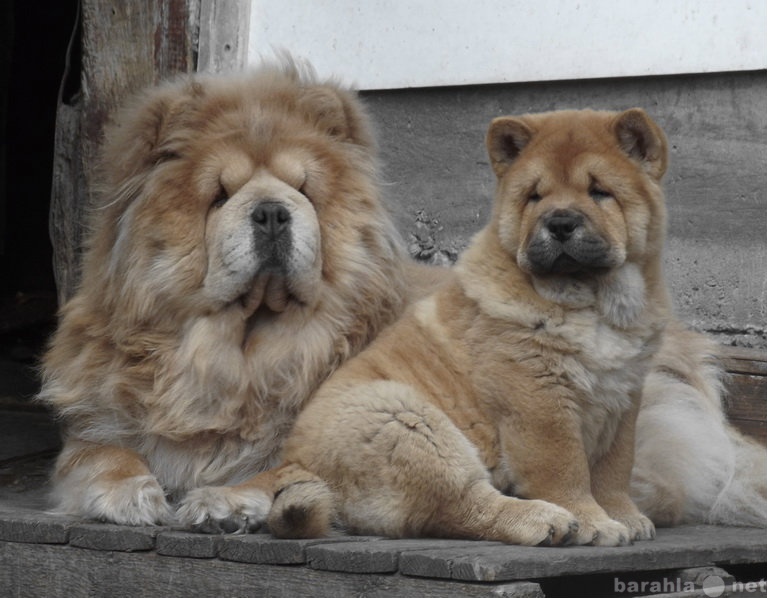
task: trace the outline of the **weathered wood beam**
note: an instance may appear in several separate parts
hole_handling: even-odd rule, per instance
[[[79,93],[71,98],[61,98],[58,106],[54,158],[54,180],[52,188],[50,230],[54,254],[54,268],[60,305],[75,291],[79,278],[79,260],[87,211],[93,205],[96,158],[104,127],[114,110],[127,96],[141,88],[177,73],[195,71],[197,56],[197,34],[201,0],[148,0],[140,2],[123,2],[115,0],[81,0],[80,29],[81,60]]]

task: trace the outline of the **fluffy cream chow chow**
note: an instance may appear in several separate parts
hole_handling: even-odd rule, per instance
[[[79,291],[62,309],[60,323],[44,359],[41,398],[53,407],[65,425],[64,447],[55,467],[54,492],[59,512],[125,524],[147,524],[176,521],[210,531],[244,530],[264,517],[271,500],[263,492],[238,485],[276,462],[281,444],[301,406],[324,378],[400,313],[412,290],[431,283],[429,272],[412,272],[376,189],[373,141],[366,118],[355,96],[332,83],[321,83],[292,65],[264,68],[246,77],[189,77],[149,91],[120,113],[107,133],[101,164],[103,184],[93,210]]]

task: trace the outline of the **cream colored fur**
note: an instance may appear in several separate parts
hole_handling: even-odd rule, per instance
[[[54,494],[59,512],[125,524],[178,523],[207,530],[246,530],[264,519],[272,498],[268,493],[238,485],[277,463],[280,447],[301,407],[324,378],[398,316],[413,294],[437,278],[408,263],[400,240],[378,194],[374,146],[366,116],[354,95],[288,62],[281,66],[266,66],[248,75],[186,77],[147,91],[121,112],[106,133],[99,200],[93,208],[80,288],[62,310],[59,326],[44,360],[41,399],[53,407],[64,425],[66,440],[54,474]]]
[[[717,352],[714,343],[699,334],[685,330],[676,323],[668,330],[654,367],[645,383],[642,406],[637,423],[636,461],[632,477],[632,496],[642,510],[659,525],[669,526],[684,523],[708,523],[724,525],[767,527],[767,448],[744,436],[726,421],[723,410],[722,374],[715,358]]]

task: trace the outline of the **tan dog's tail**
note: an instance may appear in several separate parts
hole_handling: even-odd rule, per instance
[[[681,523],[702,523],[767,527],[767,448],[743,435],[727,422],[722,403],[721,371],[715,358],[716,346],[704,336],[673,324],[666,333],[664,343],[646,380],[641,411],[637,422],[635,466],[632,475],[632,496],[640,509],[659,526]]]
[[[275,536],[281,538],[315,538],[329,535],[336,517],[335,499],[329,486],[320,478],[296,464],[286,464],[275,470],[274,500],[267,519],[269,530]]]

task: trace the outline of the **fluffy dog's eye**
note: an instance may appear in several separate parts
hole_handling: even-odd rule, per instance
[[[310,202],[314,204],[318,193],[317,189],[309,184],[308,179],[305,179],[300,185],[297,190]]]
[[[533,191],[528,194],[527,199],[528,202],[536,202],[541,201],[542,197],[537,191]]]
[[[229,199],[229,195],[224,187],[220,185],[217,193],[212,202],[212,207],[217,208],[221,207]]]
[[[592,199],[597,202],[613,197],[611,193],[603,188],[597,183],[593,182],[589,189],[589,194]]]

